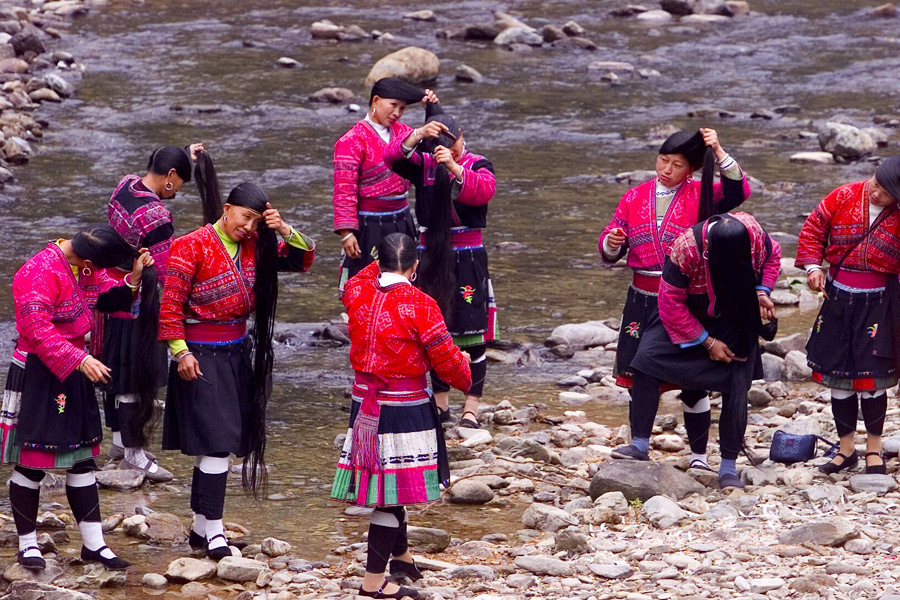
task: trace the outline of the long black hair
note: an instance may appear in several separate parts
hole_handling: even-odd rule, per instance
[[[147,169],[148,171],[157,175],[167,175],[170,170],[174,169],[179,177],[185,182],[190,182],[192,166],[190,157],[185,150],[176,146],[168,145],[156,148],[152,153],[149,159]]]
[[[243,462],[242,475],[242,485],[256,496],[266,487],[267,475],[265,463],[266,435],[266,410],[272,387],[272,374],[274,363],[273,336],[278,293],[277,256],[277,235],[262,219],[258,225],[255,254],[255,319],[250,333],[254,350],[253,370],[254,396],[248,420],[249,440],[249,451]],[[199,152],[197,163],[197,182],[204,208],[204,217],[208,223],[216,222],[222,214],[222,203],[216,171],[207,152]],[[232,189],[226,200],[226,204],[248,208],[261,214],[267,209],[268,197],[260,187],[252,183],[244,182]],[[213,218],[213,210],[219,211]]]
[[[762,329],[762,322],[756,290],[757,277],[753,267],[750,233],[742,222],[732,217],[726,216],[709,219],[715,225],[707,232],[709,274],[716,300],[714,309],[717,316],[723,317],[736,332],[736,338],[731,349],[739,356],[747,357]]]
[[[379,269],[386,272],[405,272],[414,266],[418,258],[416,242],[409,236],[401,232],[396,232],[383,237],[377,247]]]
[[[139,438],[137,442],[144,447],[156,421],[157,413],[155,405],[159,382],[163,375],[160,363],[152,358],[156,356],[160,301],[157,272],[154,266],[143,268],[140,284],[140,302],[136,330],[132,337],[130,376],[134,391],[138,398],[138,410],[134,417],[134,428]],[[72,240],[73,249],[76,255],[91,262],[98,267],[106,269],[133,262],[140,254],[109,225],[100,225],[78,233]],[[129,282],[135,285],[139,282]]]
[[[680,154],[684,156],[693,170],[702,169],[698,222],[703,222],[713,215],[718,214],[714,197],[714,180],[716,161],[715,154],[711,147],[706,146],[702,132],[698,131],[693,134],[685,131],[678,131],[669,136],[660,148],[659,154]]]

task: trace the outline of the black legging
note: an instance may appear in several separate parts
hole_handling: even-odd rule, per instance
[[[403,506],[376,508],[373,512],[369,529],[366,571],[370,573],[384,573],[386,569],[391,556],[397,557],[406,553],[408,549],[407,520],[407,514]]]
[[[468,352],[472,361],[470,365],[472,378],[472,385],[467,395],[481,398],[483,395],[484,382],[486,377],[487,363],[486,359],[479,360],[485,355],[486,349],[486,344],[482,344],[463,348],[461,349]],[[430,374],[431,376],[432,389],[434,393],[448,392],[451,386],[439,378],[436,372],[433,369]]]

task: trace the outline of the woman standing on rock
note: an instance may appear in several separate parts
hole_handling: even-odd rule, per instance
[[[860,404],[867,432],[866,474],[886,474],[881,441],[887,406],[887,389],[897,384],[898,336],[896,329],[900,324],[900,293],[897,276],[900,271],[900,157],[893,157],[881,164],[870,179],[843,185],[826,196],[804,223],[799,236],[796,266],[806,269],[808,286],[815,291],[824,291],[825,301],[815,322],[807,346],[809,366],[813,369],[814,380],[830,388],[832,408],[841,450],[832,461],[818,468],[829,475],[858,465],[854,439]],[[830,266],[827,276],[822,263],[825,258]]]
[[[384,238],[378,245],[378,262],[370,265],[348,282],[342,299],[349,315],[350,359],[355,372],[350,427],[341,455],[332,491],[332,498],[374,508],[369,529],[366,573],[359,595],[376,598],[419,598],[418,590],[384,582],[390,556],[390,575],[418,580],[422,577],[408,550],[406,505],[436,501],[440,495],[439,485],[449,482],[449,465],[438,415],[427,389],[426,375],[432,368],[455,388],[467,392],[472,382],[467,355],[454,345],[436,301],[412,285],[418,265],[416,242],[405,234],[395,233]]]
[[[393,140],[406,138],[412,129],[400,121],[408,103],[423,101],[437,102],[437,97],[429,90],[423,90],[396,78],[383,78],[376,82],[371,91],[368,114],[337,141],[334,148],[334,230],[340,237],[343,246],[339,287],[342,292],[347,281],[374,260],[374,251],[381,239],[390,233],[399,232],[415,237],[415,229],[407,198],[409,183],[393,173],[382,157],[387,144]]]
[[[714,216],[682,233],[673,243],[664,267],[659,289],[659,310],[649,320],[641,343],[631,365],[634,374],[632,393],[633,412],[636,416],[633,433],[635,437],[649,438],[658,406],[660,385],[670,383],[682,389],[702,389],[722,392],[722,408],[719,427],[721,460],[719,472],[719,487],[744,487],[734,464],[742,448],[747,416],[747,395],[753,379],[763,377],[757,338],[764,333],[770,339],[762,320],[775,318],[774,305],[769,297],[780,271],[780,248],[750,214],[738,213]]]
[[[158,378],[159,387],[163,387],[167,361],[164,345],[159,347],[155,358],[135,355],[135,314],[130,310],[109,315],[103,333],[102,361],[112,369],[111,381],[104,386],[104,406],[107,424],[114,435],[109,452],[110,459],[122,461],[121,468],[142,470],[151,482],[165,482],[174,478],[170,471],[160,466],[153,455],[145,452],[146,440],[144,425],[152,418],[155,408],[156,394],[142,397],[135,393],[135,377]],[[174,230],[171,213],[162,201],[174,198],[184,183],[191,181],[192,161],[196,159],[196,152],[203,149],[202,144],[192,144],[188,153],[176,146],[161,146],[150,155],[146,176],[125,175],[107,203],[109,224],[128,242],[137,248],[148,247],[163,283]],[[120,281],[128,270],[126,265],[124,269],[110,269],[109,275]]]
[[[272,342],[278,287],[277,271],[306,271],[314,261],[314,242],[284,222],[261,188],[251,183],[241,183],[230,192],[223,208],[216,175],[208,153],[198,153],[196,176],[207,217],[218,214],[218,220],[173,241],[160,313],[160,340],[167,340],[172,355],[164,420],[163,449],[179,449],[183,454],[196,457],[191,490],[191,507],[195,514],[189,541],[193,548],[207,547],[207,555],[215,561],[231,554],[224,533],[223,514],[230,453],[244,458],[243,485],[255,493],[265,483],[266,407],[271,390],[271,377],[274,360]],[[255,322],[248,335],[247,320],[255,310]]]
[[[129,311],[141,289],[151,293],[140,293],[140,317],[136,326],[138,349],[148,352],[155,345],[159,304],[156,275],[151,254],[144,248],[140,253],[108,226],[100,226],[80,233],[70,240],[61,239],[51,243],[22,266],[13,277],[13,292],[18,338],[8,373],[0,422],[2,462],[16,464],[9,482],[9,496],[19,541],[18,563],[29,569],[42,570],[47,566],[37,545],[36,528],[40,496],[40,483],[47,469],[66,469],[66,495],[82,536],[81,560],[99,562],[109,569],[126,569],[130,563],[116,556],[105,544],[101,524],[98,492],[94,473],[102,434],[101,423],[93,383],[108,383],[112,370],[85,350],[85,335],[98,330],[92,311]],[[122,264],[131,260],[133,269],[120,281],[111,278],[105,270]],[[152,384],[148,389],[135,388],[136,393],[153,393]]]
[[[673,134],[661,145],[656,162],[656,177],[628,191],[620,201],[613,217],[600,236],[598,243],[603,266],[611,267],[627,254],[627,264],[635,273],[628,289],[619,335],[614,372],[619,385],[632,389],[633,371],[630,366],[652,315],[658,310],[657,298],[663,266],[675,239],[688,228],[714,214],[727,212],[743,203],[751,192],[748,182],[737,162],[727,154],[720,144],[716,130],[703,129],[693,134],[681,130]],[[685,389],[681,392],[685,424],[691,448],[690,467],[708,469],[706,448],[711,420],[709,398],[706,391]],[[618,448],[611,454],[615,458],[649,460],[649,432],[637,434],[637,423],[646,417],[636,414],[636,405],[632,401],[628,410],[633,444]],[[713,171],[717,165],[722,178],[721,183],[713,184]],[[701,181],[693,180],[692,173],[703,168]]]
[[[496,191],[496,180],[492,163],[484,157],[468,151],[461,129],[453,117],[445,113],[437,103],[427,103],[426,108],[426,125],[410,133],[405,139],[395,138],[385,151],[385,163],[416,186],[416,217],[420,226],[422,259],[418,282],[419,287],[436,300],[447,320],[447,324],[456,345],[467,350],[471,356],[472,386],[468,393],[459,423],[461,427],[478,428],[477,414],[486,376],[486,343],[496,338],[496,308],[488,268],[487,253],[483,245],[482,230],[486,227],[488,204]],[[442,421],[449,420],[449,385],[432,371],[431,379]]]

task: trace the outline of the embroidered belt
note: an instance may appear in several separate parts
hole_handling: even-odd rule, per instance
[[[633,277],[632,286],[637,290],[653,294],[658,294],[661,279],[661,275],[652,275],[636,271],[635,270]]]
[[[246,336],[246,320],[241,320],[237,322],[220,323],[216,322],[201,322],[191,323],[189,322],[185,324],[185,338],[187,342],[205,344],[231,344],[239,341]]]
[[[871,290],[884,289],[886,285],[888,274],[868,271],[857,271],[842,269],[838,271],[832,266],[829,273],[830,277],[837,283],[847,288],[859,290]]]
[[[454,249],[463,249],[483,246],[483,238],[481,229],[475,228],[455,228],[451,230],[451,244]],[[420,228],[420,238],[419,247],[424,248],[426,244],[427,234],[424,228]]]
[[[392,196],[384,196],[372,198],[366,197],[360,197],[358,201],[357,209],[360,215],[367,216],[376,216],[394,214],[409,208],[409,204],[407,198],[407,194]]]

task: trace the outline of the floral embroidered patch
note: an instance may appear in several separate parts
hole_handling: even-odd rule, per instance
[[[878,322],[867,328],[868,333],[871,338],[875,338],[877,334],[878,328]]]
[[[815,327],[816,333],[820,333],[823,321],[823,319],[822,315],[819,315],[816,320],[815,323]]]
[[[56,402],[59,414],[64,413],[66,406],[66,395],[61,393],[56,397],[55,402]]]
[[[640,339],[640,324],[637,322],[632,322],[626,326],[625,330],[626,334],[636,339]]]
[[[472,304],[474,296],[475,289],[469,285],[459,287],[463,298],[467,303]]]

